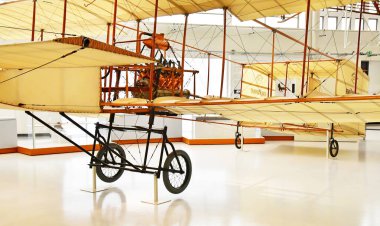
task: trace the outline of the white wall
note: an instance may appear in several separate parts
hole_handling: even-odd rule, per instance
[[[17,147],[17,136],[16,123],[16,119],[14,118],[10,118],[8,119],[4,118],[0,118],[0,149],[3,148],[12,148]]]
[[[368,92],[369,94],[380,93],[380,61],[370,61],[369,66],[369,87]]]
[[[17,133],[20,134],[32,134],[32,121],[33,119],[23,111],[15,111],[15,115],[17,120]],[[54,125],[61,121],[61,117],[58,112],[51,113],[53,112],[32,112],[38,117],[39,117],[49,124]],[[42,133],[52,133],[51,130],[36,121],[35,122],[35,128],[34,132],[37,134]]]
[[[0,119],[3,118],[3,119],[6,118],[16,118],[16,111],[12,110],[6,110],[0,109]]]

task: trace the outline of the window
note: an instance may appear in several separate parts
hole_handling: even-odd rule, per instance
[[[322,15],[320,18],[319,25],[319,29],[322,30],[324,29],[324,18]]]
[[[377,26],[378,20],[376,19],[368,19],[368,26],[370,31],[377,31]]]
[[[364,73],[366,73],[368,76],[369,68],[369,61],[361,61],[361,67]]]
[[[355,21],[354,30],[359,30],[359,18],[356,18]],[[361,23],[361,30],[364,30],[364,21],[362,18]]]
[[[351,28],[351,19],[349,18],[343,17],[340,24],[340,29],[343,30],[350,30]]]
[[[327,28],[329,30],[336,30],[337,28],[337,19],[339,18],[335,17],[328,17],[328,21]]]

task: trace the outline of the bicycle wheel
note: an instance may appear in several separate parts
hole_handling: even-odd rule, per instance
[[[163,176],[163,180],[164,184],[168,191],[174,194],[180,193],[184,191],[188,185],[190,181],[192,172],[192,166],[190,158],[187,153],[181,150],[176,150],[175,152],[171,152],[166,159],[164,163],[164,167]],[[180,165],[184,173],[171,172],[167,170],[180,170]],[[176,153],[178,158],[176,158],[175,153]]]
[[[331,139],[330,142],[329,148],[329,152],[331,157],[336,157],[338,155],[339,149],[339,145],[337,140],[333,139]]]
[[[105,166],[97,166],[96,169],[97,176],[103,181],[109,183],[115,182],[117,180],[121,177],[124,171],[124,169],[117,169]],[[110,166],[115,167],[121,167],[120,163],[121,164],[125,163],[125,161],[114,153],[109,150],[105,145],[101,149],[97,154],[97,158],[99,159]],[[117,153],[125,159],[126,156],[124,151],[122,147],[114,143],[112,143],[108,145],[112,150],[113,151]]]
[[[235,146],[237,149],[241,149],[241,138],[242,140],[241,135],[240,133],[237,133],[235,137]]]

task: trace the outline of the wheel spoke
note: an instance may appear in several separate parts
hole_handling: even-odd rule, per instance
[[[108,149],[104,149],[100,150],[98,154],[98,158],[103,162],[109,166],[101,166],[97,172],[98,175],[103,181],[108,182],[113,182],[117,180],[121,175],[123,173],[123,169],[118,169],[113,167],[122,167],[123,159],[119,156],[125,156],[124,150],[119,146],[116,144],[110,144]]]
[[[165,160],[164,167],[167,170],[163,172],[163,178],[164,184],[168,191],[174,194],[178,194],[185,190],[188,185],[191,178],[191,162],[189,157],[184,151],[180,150],[176,150],[168,155],[167,159]]]
[[[173,170],[177,170],[179,171],[182,167],[182,169],[184,172],[183,174],[179,173],[177,173],[169,172],[169,180],[172,185],[174,188],[178,188],[182,186],[182,185],[185,181],[186,175],[186,163],[183,157],[182,156],[178,156],[181,168],[179,165],[177,159],[174,158],[171,163],[172,168]]]

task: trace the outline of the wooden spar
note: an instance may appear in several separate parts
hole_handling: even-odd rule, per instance
[[[379,4],[377,1],[374,1],[372,2],[375,8],[376,8],[377,14],[378,15],[380,15],[380,11]]]
[[[338,79],[339,71],[340,61],[337,61],[337,66],[336,75],[335,82],[336,80],[335,85],[335,96],[339,95],[337,93],[338,81],[339,83]]]
[[[224,18],[223,25],[224,23],[223,30],[224,28],[223,39],[223,47],[222,62],[221,79],[220,96],[220,98],[222,98],[223,90],[224,76],[225,68],[225,64],[226,46],[226,33],[227,13],[227,8],[225,7],[223,8],[224,12]]]
[[[109,73],[108,77],[109,75],[109,79],[108,94],[108,101],[111,102],[112,100],[111,101],[112,86],[112,82],[113,78],[112,80],[113,74],[113,68],[112,65],[109,69]]]
[[[114,99],[118,99],[119,97],[119,92],[115,90],[118,90],[119,88],[121,74],[121,70],[115,70],[115,75],[116,79],[115,84]],[[125,86],[128,87],[128,85]],[[126,84],[128,84],[127,82]],[[125,94],[127,95],[127,93]],[[125,96],[127,97],[129,96]]]
[[[185,69],[185,52],[186,42],[187,30],[188,18],[188,14],[185,14],[184,32],[183,35],[182,52],[181,66],[183,70]],[[184,71],[183,72],[182,70],[180,82],[181,86],[180,92],[180,96],[183,96],[183,87]],[[195,86],[195,75],[194,77],[194,88]],[[195,97],[195,93],[194,94],[194,99]],[[193,91],[195,92],[195,90]]]
[[[31,41],[34,41],[35,33],[35,28],[36,12],[36,0],[33,0],[33,9],[32,24],[32,28]]]
[[[270,87],[270,76],[268,73],[267,78],[268,83],[267,86],[267,97],[269,97],[270,93],[270,89],[269,91]]]
[[[111,23],[107,23],[107,30],[106,43],[109,44],[110,29]]]
[[[275,42],[275,31],[273,31],[272,38],[272,57],[271,72],[270,90],[268,91],[270,91],[270,95],[268,96],[272,97],[273,86],[274,72],[274,58]]]
[[[355,80],[354,93],[357,94],[357,89],[358,71],[359,60],[360,50],[360,45],[361,35],[362,23],[363,5],[363,0],[361,0],[361,6],[360,10],[359,25],[358,37],[357,48],[356,61],[355,76]]]
[[[67,0],[64,0],[64,8],[63,17],[62,32],[62,38],[66,37],[65,36],[66,30],[66,22],[67,6]]]
[[[126,86],[125,90],[126,94],[126,98],[130,97],[129,96],[129,86],[128,75],[128,71],[126,71]]]
[[[114,3],[113,21],[112,28],[112,35],[111,39],[112,41],[112,45],[115,45],[116,37],[116,27],[117,9],[118,4],[117,0],[115,0]],[[111,101],[111,95],[112,91],[111,89],[112,87],[113,67],[110,67],[109,78],[109,84],[108,97],[108,101],[112,102]]]
[[[158,0],[156,0],[155,3],[154,23],[154,25],[152,37],[152,47],[150,55],[151,58],[154,58],[155,56],[156,39],[157,25],[158,7]],[[153,98],[153,83],[155,71],[154,70],[154,63],[151,63],[150,67],[150,71],[149,88],[149,100],[152,100]]]
[[[254,128],[271,129],[285,131],[306,131],[311,132],[309,131],[316,132],[326,132],[327,129],[315,127],[308,127],[305,125],[292,124],[288,123],[284,123],[283,125],[292,126],[294,127],[289,127],[277,126],[279,127],[274,126],[270,126],[250,125],[244,125],[244,127],[249,128]],[[236,127],[236,123],[226,123],[222,122],[208,121],[202,120],[181,118],[174,116],[166,116],[158,115],[158,117],[174,119],[181,120],[197,122],[201,122],[210,124],[214,124],[232,126]]]
[[[196,99],[196,74],[193,74],[193,80],[194,84],[193,87],[193,91],[194,99]]]
[[[41,29],[40,32],[40,41],[43,41],[44,29]]]
[[[321,60],[317,59],[319,60],[310,60],[310,62],[334,62],[339,59],[333,60]],[[257,62],[253,64],[257,65],[262,65],[271,64],[271,62]],[[290,61],[276,61],[276,64],[281,64],[281,63],[285,64],[289,62]],[[292,60],[291,63],[301,63],[304,61],[300,60]]]
[[[240,84],[241,82],[240,87],[240,99],[242,97],[242,93],[243,87],[242,88],[243,81],[244,69],[245,65],[242,65],[241,75]]]
[[[242,125],[246,128],[255,128],[270,129],[284,131],[297,131],[318,132],[324,132],[324,133],[329,129],[314,127],[310,127],[306,125],[302,125],[287,123],[283,123],[282,126],[262,126],[254,124],[250,125]],[[164,118],[174,119],[184,121],[202,122],[203,123],[223,125],[232,126],[236,127],[236,123],[228,123],[211,121],[195,119],[188,119],[180,117],[163,115],[157,115],[157,117]],[[147,109],[140,109],[142,108],[134,109],[122,109],[118,108],[120,109],[103,109],[102,113],[123,113],[132,114],[132,113],[136,114],[140,113],[141,114],[148,114]],[[117,104],[101,103],[101,106],[118,106]],[[149,104],[150,106],[154,106],[154,104]],[[333,131],[336,132],[344,132],[342,131]],[[290,127],[283,127],[285,126],[292,126]]]
[[[114,4],[113,20],[113,24],[112,25],[113,27],[112,32],[113,30],[112,35],[112,45],[115,45],[116,39],[116,27],[117,11],[118,4],[117,0],[113,0],[115,1]]]
[[[107,23],[107,30],[106,43],[109,44],[110,29],[111,23]],[[104,82],[104,83],[103,87],[107,87],[107,80],[105,77]],[[103,92],[103,100],[106,101],[106,92]],[[111,67],[108,69],[111,70]],[[110,72],[111,74],[111,71]]]
[[[364,100],[368,101],[375,100],[380,100],[380,97],[377,95],[355,95],[353,96],[335,96],[325,97],[303,98],[292,98],[270,99],[243,100],[237,102],[229,100],[218,102],[207,102],[199,103],[198,106],[212,106],[231,105],[240,104],[238,105],[245,104],[265,104],[270,103],[268,104],[285,103],[308,103],[325,102],[358,101]],[[194,106],[194,103],[184,102],[180,103],[147,103],[139,104],[131,103],[133,104],[115,103],[101,103],[101,106],[129,107],[127,106],[136,107],[140,106],[147,107],[175,107]]]
[[[173,97],[174,95],[174,84],[175,86],[174,79],[174,71],[172,71],[171,74],[171,91]]]
[[[141,20],[139,19],[135,22],[137,22],[136,35],[136,39],[139,39],[140,29],[140,24]],[[140,50],[141,46],[140,48],[141,43],[142,42],[138,41],[136,43],[136,53],[140,54]],[[136,86],[137,78],[137,72],[138,71],[134,72],[134,86]]]
[[[208,69],[207,84],[207,88],[206,95],[209,95],[209,87],[210,73],[210,54],[208,54]]]
[[[259,24],[264,27],[273,31],[276,31],[276,33],[284,37],[297,43],[301,45],[305,45],[302,42],[281,31],[270,26],[260,21],[255,19],[253,21]],[[311,47],[312,46],[306,46],[311,50],[330,59],[332,60],[336,60],[337,59],[333,57],[316,49]]]
[[[285,82],[284,97],[286,97],[287,87],[288,72],[289,62],[286,63],[286,67]]]
[[[303,60],[302,72],[301,89],[301,96],[305,95],[304,94],[304,90],[305,76],[306,63],[306,59],[308,44],[308,40],[309,26],[310,8],[310,0],[308,0],[307,3],[306,20],[305,37],[304,45]]]
[[[151,38],[147,38],[143,39],[144,38],[138,38],[137,40],[133,40],[119,41],[115,42],[116,44],[127,43],[134,43],[132,42],[137,43],[143,41],[151,40]],[[139,34],[146,34],[148,33],[142,32]],[[167,51],[165,50],[164,50],[165,52]]]
[[[136,36],[136,40],[138,40],[136,43],[136,53],[140,53],[140,47],[141,43],[139,39],[138,41],[139,37],[140,31],[140,23],[142,21],[138,19],[137,21]]]
[[[221,58],[222,58],[221,56],[214,54],[208,51],[197,48],[193,46],[187,45],[185,46],[187,47],[203,53],[208,54],[209,54],[214,57]],[[228,59],[224,59],[227,61],[235,64],[242,65],[243,65],[243,63],[235,61]],[[171,39],[166,39],[167,41],[181,45],[182,45],[182,43]],[[120,24],[117,24],[117,25],[131,30],[135,30],[136,32],[136,29]],[[121,41],[117,43],[124,43]],[[141,39],[137,38],[137,40],[141,40],[142,41]],[[140,33],[145,33],[141,31],[140,31]]]
[[[310,67],[310,49],[308,49],[308,55],[307,66],[306,81],[306,88],[305,86],[306,90],[306,94],[308,91],[309,83]]]

